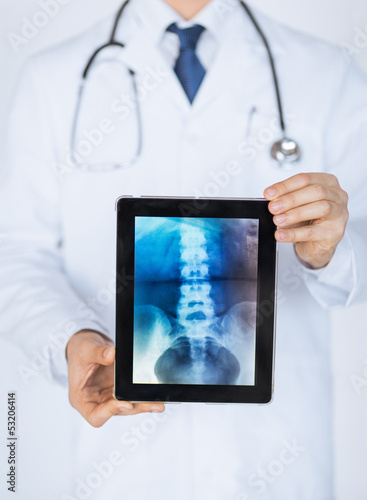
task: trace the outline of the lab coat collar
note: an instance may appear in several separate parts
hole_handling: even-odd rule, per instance
[[[230,29],[230,24],[233,18],[237,15],[240,8],[239,0],[232,0],[231,5],[226,8],[222,8],[225,3],[223,0],[211,0],[190,22],[193,24],[198,24],[204,26],[219,43],[223,43]]]
[[[163,0],[132,0],[131,7],[131,11],[136,21],[137,26],[145,32],[153,45],[158,46],[168,26],[174,23],[181,23],[183,20],[181,16]]]
[[[143,78],[145,74],[157,73],[162,75],[161,79],[165,93],[185,112],[199,112],[218,96],[224,86],[229,85],[237,76],[240,70],[249,69],[265,52],[264,46],[258,34],[240,5],[227,13],[222,14],[227,18],[221,31],[223,37],[212,65],[208,70],[196,97],[191,106],[174,71],[169,65],[156,42],[163,33],[160,29],[173,22],[179,22],[180,16],[162,0],[133,0],[130,11],[129,28],[131,34],[125,48],[120,54],[121,61]],[[276,58],[281,55],[282,48],[274,29],[275,24],[255,11],[256,18],[260,18],[259,22],[269,40],[273,54]],[[147,29],[147,22],[142,22],[141,14],[137,15],[138,7],[144,6],[147,1],[146,7],[156,3],[160,26],[157,30],[157,24],[151,22],[151,29]],[[217,7],[222,0],[212,0],[212,2],[196,16],[195,22],[199,22],[201,17],[212,17],[213,25],[215,16],[221,15]],[[147,9],[144,16],[152,15],[156,8]],[[117,39],[122,39],[123,30],[117,33]],[[238,15],[242,10],[244,15]]]
[[[183,25],[201,24],[210,32],[212,36],[223,42],[232,31],[239,30],[244,40],[254,48],[263,48],[263,43],[248,16],[240,4],[240,0],[213,0],[208,4],[190,21],[186,21],[172,8],[163,0],[132,0],[122,17],[117,28],[116,39],[127,44],[133,38],[140,35],[142,29],[152,44],[157,46],[161,40],[167,27],[174,22]],[[271,49],[274,55],[284,52],[285,48],[275,21],[251,6],[251,10],[270,43]],[[126,32],[130,33],[126,39]]]
[[[137,26],[134,36],[119,54],[119,60],[130,69],[136,73],[140,84],[144,86],[150,87],[154,90],[158,86],[164,89],[164,91],[182,110],[189,111],[191,106],[173,69],[168,63],[166,59],[159,49],[152,42],[150,37],[145,31],[143,26]],[[148,82],[153,79],[152,84]]]
[[[135,15],[138,23],[143,26],[154,44],[159,44],[165,32],[170,24],[177,23],[179,27],[183,28],[198,24],[204,27],[215,38],[220,42],[225,35],[227,20],[236,13],[240,7],[239,2],[234,0],[229,8],[223,8],[223,0],[213,0],[202,9],[191,20],[185,20],[171,7],[163,0],[133,0],[132,7],[132,11]]]

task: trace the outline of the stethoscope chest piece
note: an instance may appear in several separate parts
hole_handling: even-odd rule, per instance
[[[287,138],[283,138],[275,143],[274,144],[271,149],[271,157],[278,163],[279,167],[285,170],[291,169],[294,163],[299,161],[301,157],[301,153],[300,149],[298,145],[294,140]]]

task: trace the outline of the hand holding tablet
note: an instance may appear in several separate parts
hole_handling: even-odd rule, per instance
[[[276,242],[274,238],[275,227],[265,201],[234,199],[119,198],[117,205],[117,273],[131,277],[126,286],[117,288],[116,305],[116,340],[115,397],[120,400],[139,401],[237,403],[266,403],[271,400],[273,372],[275,288],[276,276]]]

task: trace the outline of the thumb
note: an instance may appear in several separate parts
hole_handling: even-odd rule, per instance
[[[91,356],[90,361],[101,365],[108,366],[114,362],[115,358],[115,348],[107,345],[94,344],[91,351]]]

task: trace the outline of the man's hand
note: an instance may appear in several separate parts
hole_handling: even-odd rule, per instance
[[[323,173],[310,173],[306,174],[299,174],[269,187],[264,192],[265,197],[270,200],[269,209],[274,216],[274,222],[279,228],[274,235],[279,242],[293,242],[298,255],[303,262],[312,268],[317,269],[324,267],[330,262],[337,246],[343,237],[348,217],[348,212],[347,208],[348,196],[346,192],[342,190],[336,177],[332,175]]]
[[[116,400],[113,395],[115,350],[111,341],[102,335],[96,332],[86,330],[77,333],[69,340],[66,351],[68,361],[69,383],[69,399],[72,406],[94,427],[100,427],[113,415],[133,415],[145,412],[164,412],[164,405],[160,403],[136,403],[124,402]]]

